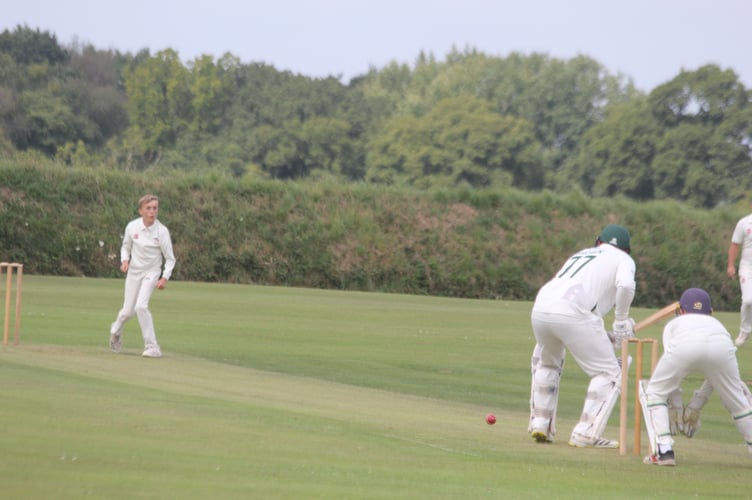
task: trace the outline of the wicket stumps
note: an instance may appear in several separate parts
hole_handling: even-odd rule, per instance
[[[3,345],[8,344],[11,309],[11,300],[13,292],[12,279],[13,271],[16,270],[15,305],[15,318],[14,341],[15,346],[19,343],[19,335],[20,329],[22,288],[23,264],[17,263],[0,262],[0,278],[4,269],[7,274],[5,294],[5,305],[4,326]]]
[[[641,407],[639,400],[639,386],[643,370],[643,344],[651,344],[651,376],[654,371],[658,360],[658,342],[653,338],[640,339],[634,338],[624,339],[622,343],[621,359],[622,373],[620,411],[620,430],[619,451],[620,455],[627,455],[627,410],[629,399],[628,394],[629,364],[629,344],[636,343],[636,350],[634,362],[635,370],[634,438],[633,451],[634,455],[640,455],[642,422]]]

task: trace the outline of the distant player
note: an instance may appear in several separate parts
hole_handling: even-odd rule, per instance
[[[640,388],[640,399],[649,436],[651,452],[643,461],[648,464],[674,466],[675,460],[668,405],[668,397],[679,389],[684,378],[693,373],[703,374],[707,380],[684,411],[682,432],[691,437],[699,427],[699,413],[712,389],[716,390],[723,404],[731,415],[738,430],[745,440],[750,455],[752,455],[752,395],[740,377],[735,347],[728,332],[720,321],[712,316],[711,300],[706,291],[698,288],[689,288],[681,295],[679,315],[666,324],[663,331],[663,354],[658,362],[654,373],[648,381],[642,381]]]
[[[731,242],[728,251],[727,274],[732,280],[736,275],[735,263],[740,253],[740,257],[738,275],[741,291],[740,326],[739,333],[735,341],[736,346],[740,346],[744,344],[752,331],[752,213],[742,218],[738,221],[732,234]]]
[[[159,207],[159,199],[153,195],[145,195],[138,200],[138,212],[140,217],[131,221],[126,225],[121,248],[121,271],[126,273],[123,305],[110,328],[110,347],[113,352],[120,352],[122,345],[122,336],[125,323],[135,315],[140,326],[145,348],[141,356],[152,358],[162,357],[161,349],[157,341],[152,315],[149,309],[149,303],[154,289],[164,289],[176,264],[169,230],[157,218]]]
[[[535,441],[541,443],[551,442],[555,433],[555,421],[558,402],[559,385],[566,349],[585,373],[591,377],[581,417],[571,433],[569,444],[576,447],[618,448],[618,442],[603,438],[602,434],[620,392],[621,372],[614,350],[614,346],[604,327],[603,317],[614,308],[613,337],[620,346],[621,340],[634,335],[634,321],[629,318],[629,311],[635,292],[635,264],[630,255],[630,234],[623,226],[609,224],[603,228],[593,247],[584,249],[570,257],[552,279],[539,290],[532,309],[531,322],[536,341],[532,362],[531,417],[528,430]]]

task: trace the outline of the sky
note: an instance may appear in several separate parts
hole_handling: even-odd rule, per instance
[[[87,43],[99,49],[134,53],[147,48],[153,54],[168,48],[175,50],[185,63],[205,54],[217,58],[228,52],[238,57],[243,64],[262,63],[315,78],[333,76],[344,82],[395,61],[413,66],[421,51],[443,61],[450,50],[471,48],[491,56],[504,57],[515,51],[523,54],[540,53],[566,60],[582,54],[599,62],[608,72],[630,78],[638,88],[647,92],[677,76],[683,70],[693,70],[710,63],[735,72],[746,88],[752,88],[752,28],[752,0],[297,0],[116,0],[0,0],[0,31],[23,25],[55,34],[60,44]]]

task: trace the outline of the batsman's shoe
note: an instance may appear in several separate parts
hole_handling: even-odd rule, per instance
[[[668,451],[644,457],[643,462],[644,464],[664,466],[676,466],[674,451],[669,449]]]
[[[158,358],[162,356],[162,355],[161,351],[159,347],[147,347],[142,354],[143,357],[152,358]]]
[[[750,333],[748,332],[740,332],[734,342],[737,347],[741,346],[746,342],[749,337]]]
[[[619,447],[619,442],[600,437],[589,437],[574,432],[571,436],[568,445],[579,448],[594,448],[613,449]]]
[[[116,335],[112,334],[110,336],[110,345],[111,351],[115,353],[119,353],[121,351],[122,345],[121,339],[120,335]]]
[[[531,433],[531,437],[538,443],[552,443],[552,438],[545,429],[533,429]]]

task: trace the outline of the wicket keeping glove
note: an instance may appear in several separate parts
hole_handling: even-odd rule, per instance
[[[678,389],[669,394],[668,401],[668,408],[670,432],[672,436],[678,435],[680,433],[684,434],[683,411],[682,394],[681,389]]]
[[[682,409],[673,408],[669,408],[669,418],[670,432],[672,436],[678,435],[680,432],[684,433],[682,417]]]
[[[682,433],[689,438],[693,437],[700,429],[701,425],[701,410],[686,406],[683,411],[683,422]]]

